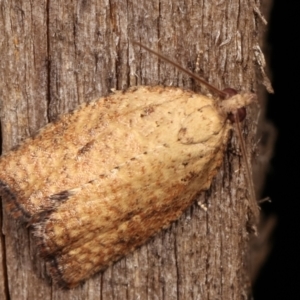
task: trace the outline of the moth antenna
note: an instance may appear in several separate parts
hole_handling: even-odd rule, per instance
[[[216,93],[221,97],[223,98],[227,98],[228,94],[220,90],[203,79],[194,73],[183,67],[177,63],[165,56],[153,50],[138,42],[134,41],[133,42],[133,43],[143,48],[149,52],[157,56],[161,59],[171,64],[181,71],[185,73],[191,77],[192,78],[207,86],[210,90]]]
[[[238,115],[234,114],[236,129],[242,154],[242,159],[243,159],[246,171],[246,182],[249,188],[250,199],[249,204],[253,213],[255,218],[257,219],[258,217],[258,208],[253,180],[249,165],[248,156],[244,139],[243,137],[241,128]]]

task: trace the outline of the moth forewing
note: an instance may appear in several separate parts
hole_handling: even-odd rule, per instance
[[[55,280],[63,286],[72,287],[142,244],[157,232],[178,218],[183,211],[190,205],[200,191],[208,188],[222,161],[230,126],[224,115],[219,113],[219,109],[210,98],[177,88],[151,87],[136,87],[124,92],[117,92],[107,97],[81,107],[77,110],[60,118],[57,122],[50,124],[35,137],[27,140],[17,149],[3,156],[0,161],[0,180],[10,191],[6,198],[6,209],[16,217],[28,220],[34,226],[40,252],[50,263],[50,271]]]

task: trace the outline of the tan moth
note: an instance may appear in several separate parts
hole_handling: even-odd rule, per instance
[[[147,86],[137,86],[124,91],[117,91],[110,95],[81,106],[73,112],[63,115],[55,122],[49,124],[34,137],[28,138],[17,148],[0,157],[0,193],[5,201],[5,207],[10,215],[33,226],[40,254],[47,260],[51,276],[62,287],[73,287],[141,245],[160,230],[169,226],[193,201],[198,193],[208,188],[222,161],[228,138],[228,133],[231,128],[227,115],[232,112],[235,120],[238,109],[252,103],[256,97],[252,94],[235,95],[218,103],[211,98],[175,87]],[[251,190],[251,208],[256,219],[258,211],[253,192]],[[209,85],[208,86],[222,96],[228,95]],[[252,184],[249,168],[247,168],[249,183]],[[246,155],[244,144],[241,147]]]

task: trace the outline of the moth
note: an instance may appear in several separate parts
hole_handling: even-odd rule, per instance
[[[206,83],[215,92],[226,99],[220,102],[200,94],[174,87],[151,86],[137,86],[124,91],[116,91],[110,95],[82,105],[72,112],[64,115],[38,132],[36,136],[26,139],[20,146],[4,155],[0,159],[0,193],[3,197],[6,210],[11,216],[32,226],[40,255],[47,261],[49,271],[54,281],[63,287],[72,288],[146,242],[152,236],[178,218],[186,208],[190,206],[201,191],[208,189],[222,161],[228,138],[228,134],[232,126],[228,119],[229,112],[237,122],[239,109],[255,101],[255,94],[236,94],[229,90],[222,92]],[[252,207],[253,212],[256,218],[258,211],[253,190],[249,192],[253,198]],[[158,54],[142,45],[138,44],[153,53]],[[241,145],[242,148],[246,155],[245,145]],[[248,168],[249,179],[251,174]],[[189,71],[182,69],[190,75]]]

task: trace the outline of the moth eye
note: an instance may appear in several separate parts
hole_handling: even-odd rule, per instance
[[[237,119],[240,123],[241,122],[246,118],[246,111],[245,107],[241,107],[243,108],[239,108],[236,113],[236,117],[233,113],[229,113],[228,115],[228,119],[233,123],[235,123]],[[222,90],[227,95],[226,98],[227,99],[238,94],[237,90],[236,90],[232,88],[226,88]]]
[[[242,122],[246,117],[246,111],[245,107],[241,107],[243,108],[239,108],[235,114],[235,116],[233,113],[229,113],[228,115],[228,119],[233,123],[235,123],[237,119],[239,121],[237,122]]]
[[[227,95],[226,98],[227,99],[233,96],[238,94],[237,90],[236,90],[232,88],[226,88],[221,91],[223,92]]]

